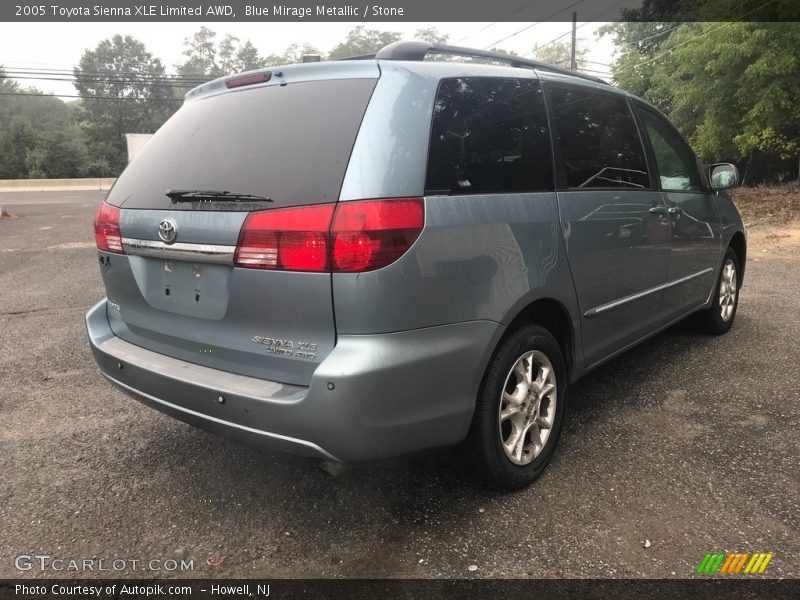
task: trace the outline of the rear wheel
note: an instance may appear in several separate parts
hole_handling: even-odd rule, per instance
[[[715,290],[712,296],[712,302],[710,307],[695,314],[692,318],[695,325],[702,332],[714,335],[720,335],[726,333],[731,327],[736,314],[738,303],[739,284],[740,278],[740,268],[737,254],[732,248],[728,248],[724,257],[721,270],[719,274]]]
[[[563,420],[566,374],[563,357],[558,344],[550,332],[538,325],[529,325],[520,328],[510,334],[496,351],[489,364],[478,394],[476,408],[467,442],[467,449],[476,473],[483,482],[500,489],[513,490],[525,487],[541,474],[551,457],[559,436]]]

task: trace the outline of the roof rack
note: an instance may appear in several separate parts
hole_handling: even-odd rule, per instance
[[[438,54],[491,59],[490,60],[506,63],[513,67],[537,69],[571,76],[607,85],[607,82],[600,78],[587,75],[539,61],[527,59],[502,53],[456,46],[437,44],[419,41],[399,41],[386,46],[373,55],[364,55],[351,57],[344,60],[361,60],[368,59],[422,61],[429,54]]]

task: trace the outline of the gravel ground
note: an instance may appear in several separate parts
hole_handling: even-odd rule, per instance
[[[83,314],[103,295],[90,224],[100,192],[0,194],[0,205],[19,217],[0,220],[0,537],[0,578],[81,575],[69,572],[16,571],[13,558],[24,553],[66,558],[194,560],[193,573],[133,571],[97,575],[271,577],[689,577],[705,553],[712,550],[775,552],[767,576],[800,577],[799,439],[800,375],[797,340],[800,336],[800,237],[798,229],[751,231],[750,259],[735,328],[723,338],[701,337],[680,324],[591,373],[571,388],[565,426],[555,459],[542,478],[527,490],[507,495],[492,494],[473,485],[455,449],[329,474],[314,461],[267,453],[199,431],[140,405],[112,388],[95,370],[85,336]]]

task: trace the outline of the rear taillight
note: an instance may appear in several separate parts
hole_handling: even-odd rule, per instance
[[[262,269],[320,272],[361,272],[373,270],[389,265],[405,253],[418,237],[424,225],[424,204],[422,198],[390,199],[354,201],[256,212],[250,214],[243,225],[235,257],[235,266]]]
[[[120,209],[103,201],[97,209],[94,222],[95,239],[98,250],[116,253],[124,254],[119,224],[120,216]]]
[[[396,260],[408,250],[420,234],[424,225],[424,206],[422,198],[404,198],[387,200],[372,200],[338,203],[331,230],[333,270],[337,272],[360,272],[374,270],[388,265]]]
[[[328,243],[329,228],[334,210],[333,203],[312,206],[252,212],[247,218],[242,228],[235,256],[235,266],[263,269],[322,272],[329,270]]]

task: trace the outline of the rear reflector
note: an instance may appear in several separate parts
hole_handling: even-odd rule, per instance
[[[116,253],[124,254],[119,224],[120,216],[120,209],[103,201],[97,209],[94,222],[95,238],[98,250]]]
[[[236,266],[249,268],[309,272],[361,272],[375,270],[391,264],[406,252],[418,237],[424,225],[424,204],[422,198],[400,198],[396,199],[365,200],[254,212],[249,215],[242,228],[235,256]]]
[[[225,80],[225,85],[228,89],[268,82],[271,78],[271,71],[257,73],[237,76],[229,78]]]

